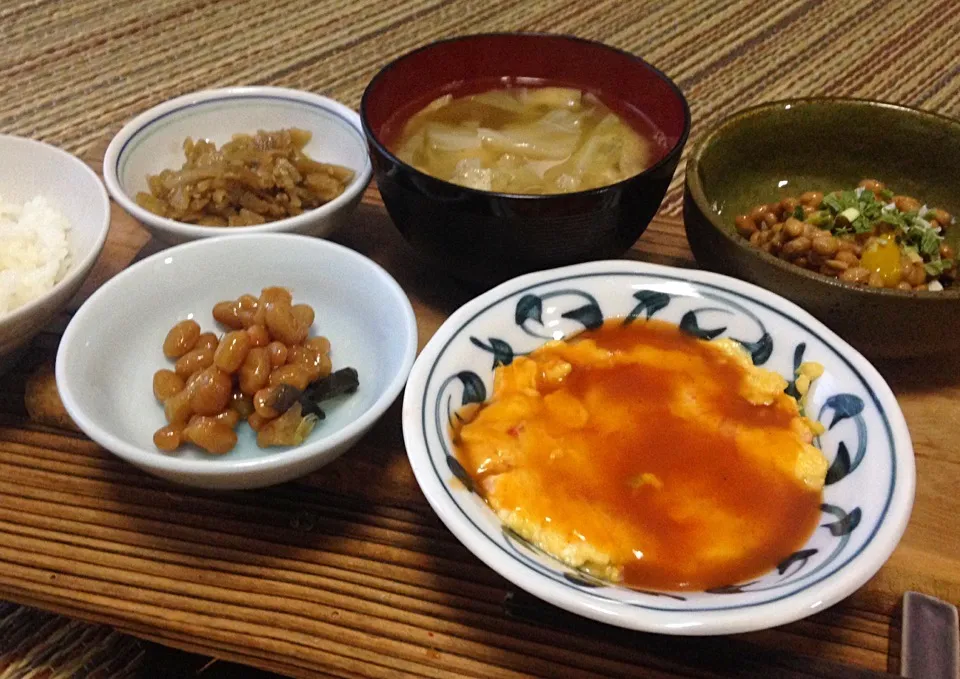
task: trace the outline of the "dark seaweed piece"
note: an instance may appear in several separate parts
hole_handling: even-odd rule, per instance
[[[318,420],[325,420],[325,413],[317,403],[305,397],[305,395],[301,395],[299,400],[301,404],[301,411],[303,416],[313,415],[317,417]]]
[[[281,383],[275,390],[269,403],[267,404],[279,413],[284,413],[292,407],[302,396],[303,392],[295,387],[285,383]]]
[[[301,404],[303,416],[314,415],[320,420],[325,419],[325,413],[320,406],[320,402],[341,395],[355,392],[359,385],[357,369],[348,367],[336,371],[308,386],[306,390],[298,395],[298,399]]]
[[[304,393],[305,398],[318,403],[343,394],[353,393],[359,387],[358,374],[356,369],[348,367],[333,372],[326,377],[311,384]]]

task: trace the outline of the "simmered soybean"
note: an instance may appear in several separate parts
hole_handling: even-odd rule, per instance
[[[213,332],[203,332],[195,320],[180,321],[168,332],[163,344],[164,355],[176,361],[172,367],[158,370],[153,377],[153,394],[163,405],[167,424],[154,434],[154,443],[160,451],[171,453],[190,442],[210,454],[219,455],[230,451],[237,443],[236,426],[246,420],[254,431],[267,432],[257,438],[261,446],[296,445],[308,435],[322,413],[316,406],[305,415],[298,401],[308,386],[331,373],[330,342],[324,337],[309,337],[309,330],[315,319],[315,312],[309,304],[294,304],[290,291],[280,286],[263,289],[259,297],[247,294],[236,299],[219,302],[213,308],[214,319],[228,330],[221,338]]]

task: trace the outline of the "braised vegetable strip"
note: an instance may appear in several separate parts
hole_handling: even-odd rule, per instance
[[[313,161],[303,150],[311,138],[311,133],[300,129],[288,129],[270,132],[259,131],[254,135],[238,134],[220,148],[210,141],[186,139],[183,146],[186,161],[179,170],[168,169],[147,178],[150,191],[137,193],[136,201],[140,206],[160,216],[183,222],[209,226],[249,226],[286,218],[320,206],[338,197],[353,178],[354,172],[344,167]]]
[[[954,248],[945,242],[944,235],[956,220],[943,209],[930,208],[911,196],[898,195],[876,180],[864,179],[855,190],[837,191],[826,195],[809,191],[798,198],[787,198],[778,203],[757,206],[748,214],[738,216],[735,221],[738,232],[755,246],[799,266],[854,284],[910,290],[938,291],[954,283],[957,271]]]

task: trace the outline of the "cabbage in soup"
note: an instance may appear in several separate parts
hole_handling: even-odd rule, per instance
[[[409,119],[390,149],[403,161],[432,176],[475,189],[518,194],[554,194],[586,190],[616,183],[646,169],[655,159],[651,143],[593,95],[576,89],[556,87],[511,87],[458,97],[448,94],[433,101]]]

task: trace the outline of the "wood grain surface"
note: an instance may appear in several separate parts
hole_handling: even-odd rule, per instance
[[[898,670],[899,600],[911,588],[960,604],[960,452],[954,433],[960,421],[960,360],[948,358],[879,364],[906,414],[916,449],[918,482],[914,513],[901,545],[878,575],[852,596],[825,612],[780,628],[723,639],[683,639],[624,632],[556,611],[511,586],[467,552],[437,520],[417,487],[403,450],[398,403],[343,459],[301,481],[259,491],[217,493],[179,488],[143,474],[77,434],[32,424],[24,414],[23,385],[27,374],[54,355],[65,316],[36,340],[15,369],[0,378],[0,598],[116,628],[145,639],[301,677],[720,677],[867,677]],[[164,0],[145,13],[131,0],[17,1],[0,4],[0,76],[19,96],[0,99],[0,130],[50,140],[97,164],[106,140],[131,115],[171,96],[214,85],[268,83],[326,92],[354,106],[368,77],[387,59],[432,38],[481,30],[520,29],[572,32],[637,51],[675,76],[690,98],[697,130],[738,107],[783,96],[824,93],[882,97],[954,114],[960,111],[960,4],[953,2],[684,2],[645,3],[593,2],[471,3],[445,0],[269,3]],[[380,263],[398,279],[415,305],[422,346],[448,315],[473,294],[419,262],[388,221],[375,189],[369,190],[352,223],[334,238]],[[131,262],[159,248],[139,225],[116,207],[105,254],[75,304]],[[678,217],[676,189],[629,257],[678,266],[693,266]],[[846,31],[869,16],[869,30]]]

